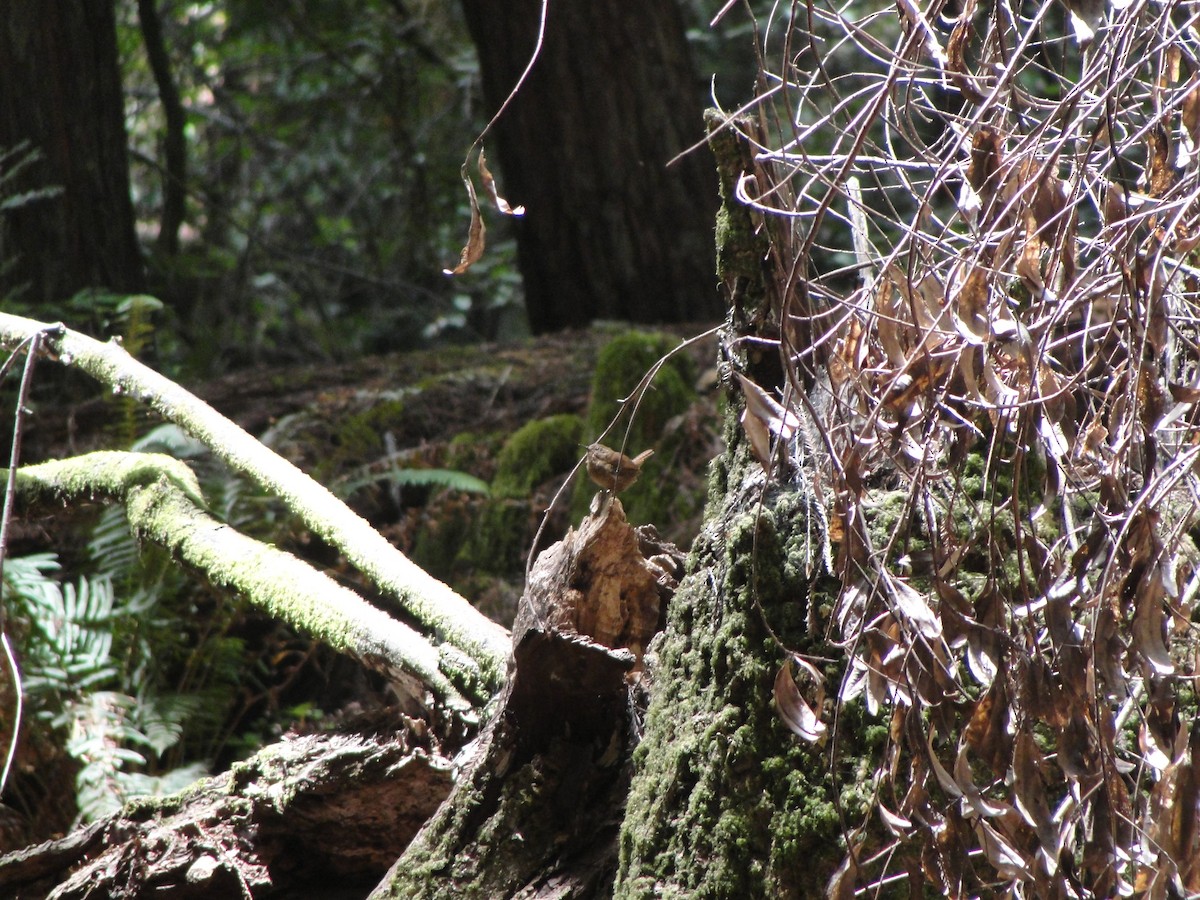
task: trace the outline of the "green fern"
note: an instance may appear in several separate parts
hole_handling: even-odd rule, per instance
[[[489,490],[487,483],[467,473],[455,470],[439,469],[418,469],[398,468],[379,472],[367,472],[354,475],[336,483],[333,490],[340,498],[345,499],[364,487],[381,482],[389,483],[398,487],[421,486],[439,487],[451,490],[486,495]]]
[[[238,607],[227,603],[209,610],[215,632],[196,634],[196,588],[158,547],[140,548],[120,507],[110,507],[99,516],[88,543],[89,575],[65,581],[58,559],[50,553],[7,560],[3,598],[21,648],[26,693],[32,722],[61,736],[65,751],[77,762],[76,801],[82,819],[90,820],[113,810],[130,797],[175,789],[206,773],[204,764],[186,759],[182,746],[190,731],[199,733],[199,744],[207,749],[220,729],[242,665],[243,643],[221,635],[224,629]],[[174,426],[163,426],[135,443],[134,448],[193,459],[232,513],[242,490],[227,470],[206,464],[204,447]],[[156,772],[170,758],[177,764]]]

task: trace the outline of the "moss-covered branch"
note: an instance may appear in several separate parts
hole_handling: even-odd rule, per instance
[[[507,631],[478,612],[465,599],[407,559],[363,520],[323,487],[186,390],[132,358],[117,343],[96,341],[59,325],[51,325],[0,312],[0,343],[10,349],[37,332],[44,332],[46,353],[64,364],[76,366],[107,386],[141,401],[206,444],[231,467],[249,477],[264,490],[281,498],[316,535],[333,547],[416,620],[445,643],[440,651],[442,671],[450,671],[459,689],[478,703],[492,694],[503,681],[509,642]]]
[[[248,537],[210,517],[202,508],[203,502],[195,476],[185,464],[166,455],[101,451],[68,459],[24,467],[17,474],[16,485],[20,498],[32,502],[52,500],[65,501],[101,496],[124,503],[131,527],[140,539],[159,543],[183,563],[205,574],[214,584],[237,592],[282,621],[377,670],[396,675],[402,672],[418,678],[441,700],[461,709],[471,706],[441,669],[440,652],[418,633],[367,603],[361,597],[292,555]]]

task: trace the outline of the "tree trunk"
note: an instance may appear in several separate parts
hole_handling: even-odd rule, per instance
[[[775,685],[790,674],[792,652],[826,661],[824,683],[839,683],[842,653],[824,638],[821,606],[837,595],[836,580],[822,575],[829,537],[823,504],[812,486],[812,472],[776,465],[769,477],[752,452],[737,414],[746,406],[740,390],[727,383],[726,452],[714,462],[705,527],[692,548],[687,576],[673,599],[657,650],[653,690],[621,832],[615,897],[821,897],[844,856],[845,809],[857,780],[861,736],[846,715],[831,749],[803,742],[782,721]],[[733,198],[738,178],[755,171],[751,147],[724,130],[713,135],[724,203],[718,220],[718,272],[733,316],[721,343],[733,367],[769,391],[785,388],[778,354],[734,350],[746,337],[779,341],[779,302],[765,277],[766,239],[746,208]],[[817,716],[823,715],[820,700],[809,697]],[[855,803],[855,820],[861,817],[861,803]]]
[[[7,196],[47,188],[60,188],[56,195],[22,204],[0,219],[0,297],[13,296],[34,304],[57,303],[90,286],[126,293],[143,290],[142,262],[136,238],[128,172],[123,99],[119,71],[113,3],[109,0],[67,0],[50,4],[27,0],[7,4],[0,25],[0,151],[9,151],[25,143],[40,158],[9,183],[0,184],[0,192]]]
[[[647,323],[694,321],[719,317],[721,308],[712,276],[712,221],[716,206],[716,186],[707,150],[691,153],[668,167],[670,160],[702,139],[698,83],[692,69],[680,13],[673,0],[653,0],[633,7],[607,0],[600,2],[552,2],[549,7],[544,44],[528,78],[496,126],[496,151],[503,170],[505,195],[528,211],[515,225],[530,324],[535,334],[584,324],[595,319],[616,319]],[[462,0],[468,24],[477,47],[488,108],[499,109],[534,51],[542,0]]]

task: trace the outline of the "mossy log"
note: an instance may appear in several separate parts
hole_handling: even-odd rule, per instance
[[[63,838],[0,857],[0,896],[32,900],[52,895],[58,900],[89,897],[168,898],[175,900],[223,897],[304,896],[310,900],[364,895],[451,790],[453,764],[409,731],[379,736],[327,735],[287,738],[219,776],[202,780],[179,795],[163,800],[142,800],[127,805],[122,811]]]

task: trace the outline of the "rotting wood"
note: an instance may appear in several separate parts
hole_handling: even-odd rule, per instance
[[[617,831],[631,772],[630,758],[637,739],[635,698],[642,655],[683,570],[683,555],[646,526],[631,528],[618,499],[598,496],[580,527],[543,553],[535,563],[516,619],[510,674],[496,712],[450,798],[411,844],[372,897],[503,896],[581,898],[607,896],[615,872]]]

